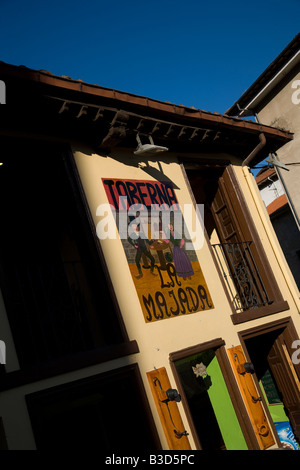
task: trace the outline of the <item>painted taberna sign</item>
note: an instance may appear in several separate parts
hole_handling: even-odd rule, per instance
[[[195,251],[187,233],[184,217],[180,208],[172,183],[142,180],[102,179],[108,200],[115,213],[117,225],[128,263],[129,268],[146,322],[152,322],[164,319],[172,318],[214,308],[212,300]],[[120,230],[120,222],[123,223],[121,237]],[[126,230],[124,230],[124,220],[126,220]]]

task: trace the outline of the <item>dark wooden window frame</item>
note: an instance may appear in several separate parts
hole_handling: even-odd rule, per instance
[[[104,273],[107,284],[112,300],[117,317],[122,333],[124,339],[124,343],[129,342],[129,339],[121,312],[118,303],[113,285],[110,276],[109,272],[101,246],[99,240],[96,235],[96,232],[92,216],[90,210],[89,206],[79,174],[75,161],[74,156],[72,150],[68,147],[66,151],[69,155],[70,164],[73,178],[71,178],[71,182],[73,186],[73,190],[74,192],[78,191],[82,203],[84,214],[88,221],[88,227],[91,232],[93,239],[97,252],[100,264]]]
[[[250,235],[259,255],[259,263],[266,275],[271,286],[271,293],[274,300],[272,304],[261,307],[250,309],[240,313],[235,312],[228,290],[212,249],[208,235],[204,227],[205,237],[207,242],[220,278],[231,307],[232,313],[231,317],[233,324],[239,324],[284,311],[289,310],[289,304],[283,298],[267,258],[256,229],[252,221],[251,214],[240,188],[231,163],[229,160],[197,159],[197,161],[193,160],[181,161],[181,168],[194,205],[196,205],[196,201],[187,175],[185,169],[187,167],[198,169],[215,166],[219,168],[228,169],[230,176],[234,182],[233,188],[238,197],[241,209],[249,221],[248,226]]]
[[[181,169],[192,201],[196,208],[196,202],[189,180],[184,168],[190,164],[192,168],[200,169],[201,168],[208,165],[210,166],[214,165],[218,167],[224,168],[228,164],[231,162],[225,162],[221,160],[213,160],[213,164],[211,160],[201,160],[200,164],[197,158],[197,162],[193,161],[181,162]],[[228,304],[232,312],[233,316],[235,313],[234,307],[232,302],[223,276],[222,275],[221,271],[216,259],[216,258],[206,229],[204,225],[204,238],[206,242],[212,258],[220,281],[223,287],[223,290],[228,300]]]
[[[77,380],[75,382],[59,385],[30,394],[24,396],[29,410],[34,407],[34,403],[39,401],[41,397],[49,396],[49,399],[59,392],[65,394],[65,398],[67,399],[69,388],[74,389],[77,387],[91,387],[100,383],[104,383],[108,380],[118,377],[120,381],[124,378],[130,376],[134,379],[137,392],[140,398],[143,410],[145,414],[145,419],[147,423],[155,445],[157,450],[162,450],[161,444],[150,407],[141,375],[139,367],[137,363],[132,363],[132,364],[114,369],[95,375]],[[122,432],[125,430],[116,428],[116,432]],[[112,409],[112,419],[117,419],[114,415]],[[134,447],[134,437],[133,435],[132,440]]]
[[[0,365],[0,391],[6,390],[48,378],[112,360],[134,354],[139,353],[139,348],[136,340],[130,340],[128,336],[122,315],[117,300],[103,253],[99,241],[97,237],[91,213],[76,165],[72,151],[69,145],[64,144],[59,146],[61,153],[67,155],[69,160],[71,176],[70,181],[73,190],[81,200],[82,204],[78,204],[78,210],[87,220],[87,229],[91,232],[97,252],[98,258],[104,274],[114,307],[116,318],[120,326],[123,342],[88,351],[77,353],[70,356],[56,359],[50,362],[39,365],[27,366],[15,371],[7,372],[4,365]]]
[[[240,393],[237,387],[236,381],[225,349],[225,341],[221,338],[217,338],[212,340],[170,353],[169,358],[171,367],[179,392],[182,397],[182,402],[190,427],[195,443],[197,450],[201,450],[202,449],[193,420],[185,394],[174,362],[194,354],[200,353],[209,349],[214,349],[220,368],[240,426],[249,450],[255,450],[259,449],[256,437],[248,414]]]

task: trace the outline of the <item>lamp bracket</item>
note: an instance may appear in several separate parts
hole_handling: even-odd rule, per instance
[[[135,155],[150,155],[168,151],[168,148],[166,147],[155,145],[153,139],[151,135],[147,135],[145,134],[148,138],[150,143],[146,144],[142,144],[139,133],[136,135],[136,139],[138,143],[138,145],[135,151],[134,152]]]
[[[175,436],[179,439],[183,436],[188,436],[188,432],[185,430],[182,432],[178,431],[173,421],[170,410],[168,404],[171,401],[181,401],[181,397],[176,389],[172,389],[170,388],[165,392],[167,396],[167,398],[163,400],[159,400],[167,406],[167,408],[172,425],[173,425]],[[156,386],[158,382],[161,391],[163,391],[160,380],[159,381],[158,377],[154,377],[153,380],[154,385]]]

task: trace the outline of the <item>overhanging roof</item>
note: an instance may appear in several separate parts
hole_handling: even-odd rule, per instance
[[[262,161],[270,152],[274,152],[280,147],[292,139],[292,134],[282,130],[258,124],[250,120],[244,120],[237,118],[140,96],[87,83],[64,76],[56,76],[46,71],[36,71],[23,66],[14,66],[0,62],[0,80],[5,81],[7,89],[6,105],[0,108],[0,112],[2,132],[18,131],[57,138],[67,141],[75,139],[89,144],[95,149],[109,151],[118,146],[136,148],[136,133],[152,135],[158,145],[165,145],[173,152],[220,153],[229,153],[244,160],[258,144],[262,132],[266,138],[266,143],[256,160]]]
[[[296,65],[300,63],[300,32],[294,38],[256,80],[226,112],[225,114],[231,116],[249,116],[257,110],[257,106],[261,101],[292,69]]]

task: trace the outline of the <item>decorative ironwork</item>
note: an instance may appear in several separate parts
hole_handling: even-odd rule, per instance
[[[232,297],[234,305],[236,311],[243,311],[252,308],[256,308],[271,303],[251,250],[251,241],[217,244],[212,245],[213,247],[227,285]]]

